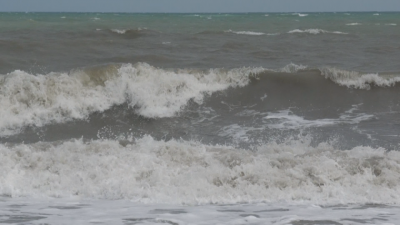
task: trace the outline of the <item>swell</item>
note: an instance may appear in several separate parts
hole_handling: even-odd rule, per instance
[[[335,204],[361,203],[400,204],[400,187],[398,182],[400,171],[400,152],[361,146],[346,150],[337,150],[326,142],[312,148],[307,139],[299,141],[292,140],[282,144],[266,143],[251,151],[216,145],[206,145],[196,142],[171,140],[167,142],[155,140],[148,135],[140,139],[119,141],[113,140],[101,140],[85,142],[81,140],[71,140],[59,143],[45,143],[9,145],[0,144],[0,194],[15,197],[23,196],[36,197],[63,197],[78,196],[86,198],[107,199],[128,199],[139,202],[150,203],[206,204],[229,204],[255,202],[272,202],[285,201],[290,203]]]
[[[299,65],[291,64],[279,69],[273,70],[259,67],[258,68],[212,69],[207,70],[185,69],[177,69],[171,70],[156,68],[145,63],[136,63],[138,64],[108,65],[74,70],[69,73],[51,73],[44,75],[35,75],[17,70],[0,77],[0,132],[1,136],[13,135],[21,131],[24,127],[31,126],[41,127],[47,124],[60,123],[76,119],[85,119],[94,112],[102,112],[116,105],[126,104],[138,115],[148,118],[160,118],[177,116],[191,102],[202,104],[205,97],[217,92],[223,91],[229,88],[243,87],[260,79],[268,81],[271,74],[282,74],[281,82],[287,82],[294,79],[301,79],[307,84],[311,80],[304,74],[309,74],[318,76],[322,75],[339,85],[359,89],[369,89],[373,86],[382,87],[393,87],[400,81],[400,77],[394,74],[390,75],[365,74],[333,68],[314,69]],[[324,86],[323,82],[316,81],[307,85]],[[293,74],[293,76],[283,76],[283,74]],[[259,95],[263,97],[265,89]],[[290,89],[285,91],[290,94]]]

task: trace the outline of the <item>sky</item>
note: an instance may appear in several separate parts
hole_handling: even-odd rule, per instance
[[[39,12],[175,12],[180,13],[203,12],[304,12],[328,12],[351,11],[400,11],[400,0],[0,0],[0,11]]]

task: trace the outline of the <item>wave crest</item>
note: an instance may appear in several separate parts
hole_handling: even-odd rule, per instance
[[[22,127],[31,125],[42,126],[51,123],[61,123],[73,119],[84,119],[94,112],[101,112],[110,108],[114,105],[119,105],[125,103],[129,104],[139,115],[150,118],[169,117],[173,116],[186,106],[191,99],[200,105],[205,95],[231,87],[242,86],[248,84],[251,74],[262,72],[264,68],[241,68],[229,70],[217,69],[211,69],[207,71],[182,70],[172,71],[159,69],[144,63],[138,63],[134,65],[126,64],[119,67],[113,66],[97,69],[76,70],[69,73],[52,73],[45,75],[34,75],[18,70],[0,77],[0,102],[2,106],[0,110],[0,135],[10,135],[18,132]]]
[[[400,81],[400,76],[381,76],[376,73],[363,74],[358,72],[352,71],[343,70],[335,68],[330,68],[321,68],[320,70],[322,75],[336,83],[340,85],[345,86],[351,88],[366,89],[370,89],[372,84],[381,87],[389,87],[393,86]]]

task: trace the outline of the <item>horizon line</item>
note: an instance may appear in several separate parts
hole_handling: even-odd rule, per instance
[[[212,14],[210,13],[217,14],[247,14],[254,13],[252,14],[263,13],[270,13],[272,14],[277,13],[275,14],[284,13],[371,13],[375,12],[388,13],[395,13],[400,12],[400,11],[346,11],[281,11],[283,12],[278,11],[268,12],[269,11],[263,12],[210,12],[159,12],[155,11],[139,12],[128,12],[108,11],[110,12],[105,11],[101,12],[102,11],[1,11],[0,9],[0,13],[118,13],[131,14],[135,13],[140,14],[151,14],[149,13],[156,14]]]

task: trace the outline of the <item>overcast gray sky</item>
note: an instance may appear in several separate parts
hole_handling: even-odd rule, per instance
[[[6,11],[39,12],[43,11],[52,12],[313,12],[323,12],[328,11],[332,12],[343,11],[400,11],[400,0],[0,0],[0,11]]]

